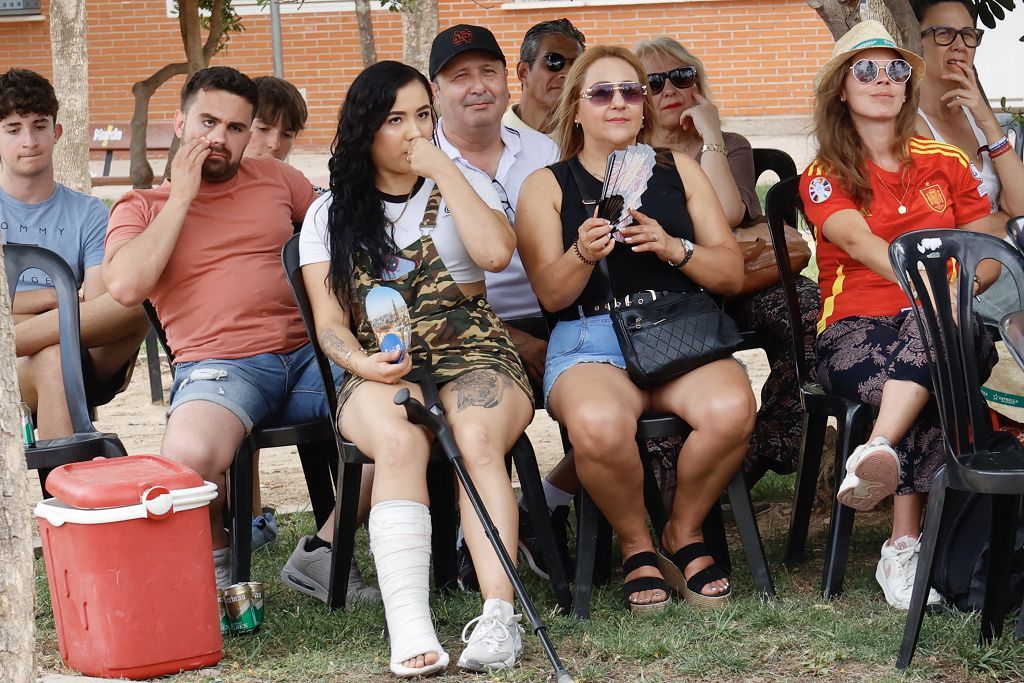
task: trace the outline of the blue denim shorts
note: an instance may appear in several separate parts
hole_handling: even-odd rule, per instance
[[[332,418],[324,392],[322,379],[311,345],[307,344],[294,351],[284,354],[267,353],[236,359],[212,359],[176,364],[168,415],[183,403],[198,400],[208,401],[225,407],[238,417],[249,432],[254,426],[281,426]],[[336,389],[341,384],[344,370],[330,363]]]
[[[590,317],[583,317],[574,321],[559,321],[552,332],[548,343],[543,384],[545,405],[552,388],[559,377],[564,371],[580,363],[605,363],[624,370],[626,366],[609,314]]]

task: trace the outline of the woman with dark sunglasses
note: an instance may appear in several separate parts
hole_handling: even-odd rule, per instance
[[[740,241],[752,241],[759,238],[771,243],[757,194],[753,155],[750,143],[740,134],[723,131],[717,108],[712,101],[706,72],[701,60],[672,38],[663,36],[637,43],[633,50],[644,64],[661,128],[654,142],[694,158],[710,179],[731,227]],[[766,342],[770,371],[763,387],[756,425],[743,465],[748,485],[753,487],[769,469],[785,475],[796,470],[802,445],[803,416],[783,288],[779,283],[760,291],[731,299],[726,310],[743,330],[756,330]],[[820,301],[818,285],[807,278],[798,275],[795,279],[806,346],[802,350],[806,367],[815,367],[813,336]]]
[[[922,83],[916,130],[918,134],[957,146],[966,153],[981,174],[992,209],[1002,227],[1012,217],[1024,214],[1024,165],[1001,128],[986,98],[981,92],[974,67],[974,58],[985,31],[976,28],[977,11],[973,3],[956,0],[918,0],[913,7],[920,25],[924,60],[928,70]],[[1005,314],[1020,309],[1015,284],[1005,271],[976,303],[975,309],[987,323],[997,324]]]
[[[542,307],[557,321],[549,341],[544,380],[547,409],[567,428],[579,479],[614,528],[622,548],[625,602],[632,612],[660,609],[668,603],[670,587],[695,605],[722,606],[731,592],[728,575],[714,562],[703,542],[702,521],[740,464],[753,426],[755,402],[743,368],[731,358],[712,362],[653,389],[643,391],[631,381],[607,311],[630,297],[668,291],[693,291],[701,286],[720,295],[736,292],[742,277],[741,255],[709,181],[689,156],[664,151],[630,224],[613,236],[610,224],[583,203],[600,195],[608,154],[636,143],[651,143],[657,122],[641,64],[630,51],[616,46],[590,47],[569,71],[555,115],[555,132],[564,160],[530,175],[521,191],[516,223],[520,254]],[[693,428],[677,457],[677,496],[656,555],[643,507],[643,473],[635,437],[638,417],[648,412],[677,414]],[[606,280],[595,266],[604,258],[612,275],[614,300],[608,301]]]
[[[967,156],[954,146],[914,136],[918,91],[924,76],[924,62],[914,53],[898,48],[880,23],[865,20],[837,41],[832,57],[816,74],[814,122],[820,152],[801,178],[800,191],[807,217],[816,228],[819,281],[823,303],[817,329],[818,379],[827,391],[880,407],[867,442],[857,447],[845,462],[846,475],[837,493],[838,502],[864,512],[894,494],[892,531],[882,548],[875,575],[889,605],[908,610],[916,571],[923,511],[931,482],[944,457],[942,432],[934,402],[926,346],[888,259],[889,242],[902,234],[924,228],[956,228],[983,231],[990,219],[986,192]],[[976,326],[979,369],[984,376],[994,363],[994,346],[978,320]],[[974,292],[983,291],[996,275],[980,268]],[[931,590],[928,604],[937,604],[941,597]]]
[[[423,429],[410,423],[392,398],[403,386],[422,400],[420,388],[403,378],[426,362],[426,350],[419,343],[403,350],[381,351],[366,309],[367,294],[381,286],[397,292],[407,305],[413,334],[428,346],[440,398],[475,485],[509,552],[515,557],[517,542],[516,502],[504,464],[505,455],[533,417],[531,389],[512,342],[484,297],[484,270],[501,271],[510,259],[516,240],[492,185],[477,174],[465,174],[431,141],[434,125],[430,83],[415,68],[385,60],[366,69],[353,81],[342,106],[330,164],[330,193],[317,200],[306,214],[300,241],[302,271],[322,349],[347,372],[339,397],[338,430],[376,463],[368,530],[391,641],[390,669],[402,678],[440,671],[449,663],[433,629],[428,602],[431,529],[426,474],[430,443]],[[466,495],[459,496],[463,527],[484,599],[483,613],[466,625],[460,667],[477,672],[512,667],[522,654],[520,616],[514,613],[512,588]]]

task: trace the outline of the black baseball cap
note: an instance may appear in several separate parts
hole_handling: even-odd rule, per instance
[[[481,51],[492,55],[498,58],[505,64],[505,57],[492,32],[484,27],[462,24],[451,27],[441,32],[434,38],[431,49],[429,61],[429,80],[434,80],[438,72],[452,59],[462,53],[472,51]]]

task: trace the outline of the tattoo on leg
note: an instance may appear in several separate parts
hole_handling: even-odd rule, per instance
[[[469,407],[478,406],[485,408],[493,408],[499,405],[506,390],[514,386],[512,380],[503,374],[492,370],[479,370],[458,377],[454,382],[454,389],[457,399],[457,412]]]

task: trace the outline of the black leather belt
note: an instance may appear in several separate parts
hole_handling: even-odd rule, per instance
[[[568,321],[578,320],[582,317],[589,317],[606,314],[622,307],[647,304],[661,297],[671,293],[666,291],[642,290],[642,291],[627,295],[621,298],[616,298],[609,301],[597,304],[580,305],[563,311],[558,315],[558,319]]]

